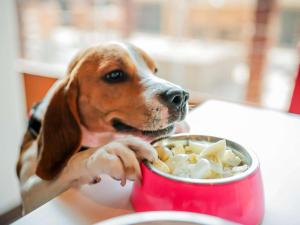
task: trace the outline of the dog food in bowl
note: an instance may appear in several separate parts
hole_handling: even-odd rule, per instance
[[[231,148],[226,146],[226,140],[220,140],[214,143],[208,142],[199,142],[188,140],[187,141],[181,140],[176,140],[171,142],[167,141],[157,142],[154,146],[158,153],[159,159],[153,163],[154,167],[161,171],[172,175],[186,178],[201,179],[208,179],[223,178],[233,176],[247,170],[248,166],[245,161],[243,155],[239,152]]]

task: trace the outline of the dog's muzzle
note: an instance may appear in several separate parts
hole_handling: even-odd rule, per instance
[[[172,89],[168,89],[160,94],[160,97],[162,101],[162,103],[168,107],[169,113],[171,115],[169,119],[171,123],[172,122],[181,120],[185,117],[187,109],[187,102],[189,98],[189,93],[186,91],[182,89],[178,88],[170,88]]]

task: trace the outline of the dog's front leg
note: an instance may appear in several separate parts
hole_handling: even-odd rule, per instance
[[[50,200],[69,188],[71,185],[71,179],[69,179],[65,176],[61,174],[56,178],[50,181],[43,180],[35,174],[37,159],[37,143],[35,140],[28,148],[24,154],[21,159],[22,165],[20,172],[19,180],[22,199],[23,209],[23,213],[28,213]]]
[[[140,178],[141,174],[139,162],[144,159],[151,161],[155,161],[158,157],[156,151],[149,143],[145,142],[138,138],[130,136],[115,140],[99,148],[88,149],[86,151],[75,154],[69,161],[67,166],[62,173],[62,177],[66,177],[65,180],[71,178],[71,184],[78,184],[91,183],[103,174],[106,174],[117,180],[121,180],[121,185],[125,185],[126,180],[135,180]]]
[[[35,160],[31,159],[29,156],[25,156],[25,163],[22,168],[20,178],[22,198],[23,200],[24,212],[27,213],[50,200],[69,188],[74,185],[91,183],[94,180],[103,174],[107,174],[117,180],[121,180],[121,185],[125,185],[126,179],[133,180],[139,179],[141,171],[140,172],[139,161],[146,159],[150,161],[153,161],[157,159],[157,154],[153,147],[149,144],[136,137],[128,137],[124,138],[121,138],[99,148],[93,148],[73,155],[61,173],[54,179],[50,181],[43,180],[34,174],[36,166],[34,164]],[[36,148],[36,142],[30,148]]]

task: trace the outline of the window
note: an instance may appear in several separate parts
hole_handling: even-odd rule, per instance
[[[296,45],[300,35],[300,1],[296,0],[285,1],[280,0],[275,11],[274,1],[252,0],[171,0],[88,0],[51,0],[30,0],[26,1],[18,1],[19,9],[22,53],[25,60],[47,64],[54,68],[65,68],[72,57],[79,49],[93,44],[110,40],[125,40],[133,43],[146,50],[156,61],[159,67],[159,76],[179,84],[192,91],[194,96],[205,96],[241,102],[250,100],[262,105],[285,110],[288,106],[296,68],[299,63],[296,50]],[[257,35],[264,35],[266,51],[261,58],[253,53],[253,36],[256,30]],[[258,86],[251,86],[253,73],[261,74]],[[258,14],[269,18],[266,23],[258,24],[256,18]],[[247,91],[252,90],[256,91],[257,98],[249,98]],[[251,63],[249,59],[258,59],[263,66],[259,68],[253,68],[260,63]],[[267,8],[264,12],[259,7],[267,2]],[[262,88],[260,93],[260,84]]]

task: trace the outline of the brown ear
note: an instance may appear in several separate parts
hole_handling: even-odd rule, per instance
[[[50,180],[59,174],[72,155],[79,150],[81,141],[81,132],[79,123],[79,119],[77,107],[78,87],[76,78],[69,76],[61,85],[57,90],[51,100],[44,117],[38,141],[38,163],[36,171],[36,174],[43,179]]]

